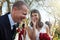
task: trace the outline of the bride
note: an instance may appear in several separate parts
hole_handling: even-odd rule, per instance
[[[30,14],[31,18],[31,22],[29,27],[27,31],[28,31],[28,34],[31,40],[41,40],[39,38],[39,34],[42,33],[47,33],[49,36],[49,30],[48,26],[42,23],[41,20],[41,16],[38,10],[35,9],[31,11],[31,16]]]

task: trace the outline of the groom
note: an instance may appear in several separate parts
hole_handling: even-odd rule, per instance
[[[6,14],[0,17],[0,40],[14,40],[13,37],[15,31],[16,33],[16,27],[12,25],[18,24],[16,23],[21,23],[22,20],[25,19],[28,11],[28,8],[25,2],[21,1],[18,1],[14,3],[12,8],[12,12]],[[13,31],[13,29],[14,29],[14,30]]]

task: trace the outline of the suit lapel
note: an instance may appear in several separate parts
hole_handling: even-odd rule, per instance
[[[8,16],[9,13],[7,13],[5,17],[6,21],[5,22],[7,26],[8,29],[11,30],[11,27],[10,22]]]
[[[4,23],[6,27],[6,30],[7,34],[5,34],[9,37],[7,38],[12,40],[11,31],[11,27],[10,22],[8,16],[9,13],[8,13],[3,17],[5,18],[5,22]]]

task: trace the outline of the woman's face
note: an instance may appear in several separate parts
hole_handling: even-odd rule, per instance
[[[38,22],[39,18],[39,17],[38,13],[32,13],[31,21],[32,19],[34,22]]]

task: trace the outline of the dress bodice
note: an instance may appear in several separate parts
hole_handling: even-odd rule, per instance
[[[46,29],[47,25],[44,24],[42,28],[38,31],[39,30],[35,29],[36,36],[36,40],[39,40],[39,34],[42,33],[46,33]],[[32,29],[33,29],[31,26],[29,27]]]

